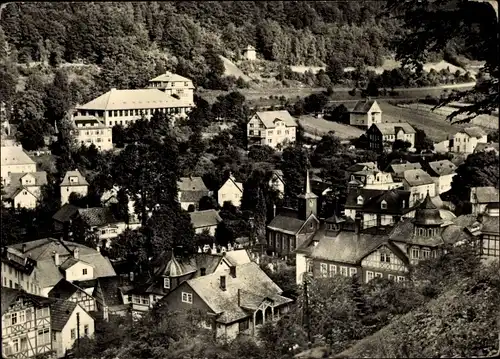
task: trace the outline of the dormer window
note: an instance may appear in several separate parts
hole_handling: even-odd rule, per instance
[[[359,205],[363,205],[364,201],[363,197],[362,196],[358,196],[357,199],[357,204]]]
[[[166,289],[170,289],[170,278],[164,278],[164,288]]]
[[[387,209],[387,203],[384,199],[381,203],[381,209]]]

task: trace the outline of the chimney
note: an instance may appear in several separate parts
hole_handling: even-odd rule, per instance
[[[220,276],[220,286],[221,290],[225,291],[226,289],[226,277],[227,276],[224,275]]]
[[[357,214],[355,217],[355,222],[354,229],[355,233],[359,235],[361,228],[361,224],[362,218],[361,220],[361,215]]]
[[[236,266],[230,266],[230,275],[234,278],[236,278]]]
[[[22,253],[25,253],[26,252],[26,248],[27,248],[26,244],[23,244],[22,247]]]
[[[73,251],[73,255],[75,259],[79,259],[79,248],[75,248]]]
[[[273,203],[273,218],[276,217],[276,208],[277,208],[275,203],[274,205]]]
[[[205,276],[206,274],[206,268],[202,267],[201,269],[200,267],[200,276]]]
[[[241,300],[240,297],[241,296],[240,293],[240,289],[238,288],[237,292],[238,306],[239,308]]]
[[[53,251],[54,261],[55,265],[58,266],[60,265],[60,262],[59,253],[58,253],[55,251]]]

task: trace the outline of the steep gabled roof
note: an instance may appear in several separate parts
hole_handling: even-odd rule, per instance
[[[202,177],[181,177],[177,183],[180,194],[180,202],[199,202],[201,198],[208,195],[209,191],[203,181]]]
[[[192,86],[192,80],[189,79],[180,75],[179,75],[168,71],[148,81],[151,82],[190,82]]]
[[[281,111],[259,111],[255,114],[262,122],[266,128],[276,128],[275,121],[280,120],[284,122],[287,127],[296,127],[297,123],[295,119],[291,116],[289,112],[285,110]]]
[[[55,300],[50,304],[51,314],[51,329],[57,331],[62,331],[66,325],[68,321],[75,309],[79,305],[75,302],[62,300]],[[82,310],[84,309],[80,307]]]
[[[358,101],[354,107],[350,112],[353,113],[360,113],[364,114],[368,113],[368,112],[376,102],[375,100],[366,100],[364,101]]]
[[[410,210],[409,206],[410,192],[399,189],[385,190],[358,188],[349,191],[346,201],[345,208],[358,208],[364,212],[371,213],[404,214]],[[363,199],[363,204],[358,204],[357,200],[360,195]],[[382,201],[386,201],[387,208],[383,209],[382,206]]]
[[[79,207],[76,206],[68,203],[68,204],[63,205],[52,217],[52,219],[58,222],[62,223],[69,222],[78,213]]]
[[[416,133],[415,129],[409,124],[405,122],[399,122],[395,123],[375,123],[371,126],[374,126],[379,130],[382,135],[396,135],[396,134],[401,128],[403,130],[405,134],[412,134]]]
[[[34,177],[35,181],[35,183],[27,186],[42,186],[47,184],[47,175],[46,171],[36,171],[38,172],[22,173],[11,173],[9,174],[10,180],[10,184],[12,185],[21,186],[21,179],[26,176],[30,175]]]
[[[243,191],[243,184],[241,182],[237,182],[233,176],[229,176],[227,180],[225,181],[221,187],[221,188],[228,182],[232,182],[242,193]]]
[[[1,314],[3,315],[8,309],[11,304],[19,297],[25,297],[31,300],[34,304],[39,306],[48,304],[52,301],[48,298],[39,296],[31,294],[23,290],[10,288],[1,286],[0,288],[1,294]]]
[[[123,303],[119,290],[119,288],[122,284],[122,279],[118,276],[109,276],[107,277],[101,277],[97,279],[97,283],[101,290],[102,294],[102,298],[104,305],[109,306],[113,306],[122,305]]]
[[[110,207],[94,207],[92,208],[82,208],[78,209],[78,214],[89,226],[93,227],[97,227],[104,226],[110,224],[114,224],[120,222],[120,221],[116,219]]]
[[[284,211],[279,214],[273,218],[271,222],[268,224],[267,228],[278,231],[293,235],[297,234],[299,231],[309,219],[304,220],[299,218],[297,211],[293,211]]]
[[[435,183],[431,176],[423,170],[421,169],[416,169],[412,170],[408,170],[404,172],[403,177],[406,182],[411,186],[416,186],[433,184]]]
[[[16,146],[0,146],[0,157],[1,161],[0,162],[2,166],[15,165],[34,165],[36,164],[24,151],[22,147]]]
[[[364,170],[378,170],[377,164],[374,162],[366,162],[362,163],[357,163],[349,167],[346,171],[349,172],[356,172]]]
[[[72,296],[76,292],[80,291],[88,295],[83,289],[78,286],[73,282],[70,282],[63,278],[54,286],[48,294],[49,297],[58,299],[62,300],[66,300]]]

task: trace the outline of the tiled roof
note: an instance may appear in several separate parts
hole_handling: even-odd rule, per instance
[[[31,258],[37,261],[37,269],[40,274],[39,279],[40,287],[44,287],[53,286],[58,283],[63,277],[61,272],[54,262],[53,256],[53,252],[59,253],[60,263],[63,263],[69,257],[74,255],[72,253],[76,247],[79,249],[79,259],[94,267],[94,276],[97,277],[115,275],[115,272],[108,258],[104,257],[101,253],[93,249],[77,243],[68,241],[63,241],[51,238],[47,238],[29,242],[21,243],[9,246],[21,252],[24,243],[26,245],[25,256],[31,255]]]
[[[500,235],[500,222],[498,217],[484,216],[482,216],[480,220],[481,222],[481,231],[483,232],[490,233],[494,233],[498,235]]]
[[[416,169],[412,170],[408,170],[404,172],[403,177],[404,179],[411,187],[416,186],[433,184],[435,183],[431,176],[423,170],[421,169]]]
[[[430,172],[429,174],[432,176],[443,176],[455,173],[456,168],[457,168],[451,161],[447,160],[443,160],[439,161],[429,162]]]
[[[64,205],[53,215],[52,219],[58,222],[62,223],[69,222],[78,212],[79,207],[73,205],[68,203]]]
[[[350,112],[355,113],[361,113],[365,114],[368,113],[368,112],[376,101],[374,100],[368,100],[366,101],[358,101],[354,107]]]
[[[22,173],[10,173],[9,175],[10,181],[10,185],[13,185],[20,186],[22,182],[21,181],[22,178],[29,175],[33,176],[35,180],[35,184],[30,184],[26,186],[42,186],[47,184],[47,173],[44,171],[36,171],[38,172]]]
[[[235,266],[246,264],[251,262],[251,260],[248,253],[246,249],[241,249],[237,250],[234,250],[225,252],[224,256],[226,260],[227,260],[233,265],[237,265]]]
[[[497,188],[490,186],[486,187],[479,187],[471,188],[471,192],[474,188],[476,192],[477,203],[492,203],[499,202],[500,200],[500,192]]]
[[[358,208],[365,212],[373,213],[404,214],[410,210],[409,206],[410,192],[398,189],[386,190],[358,188],[349,191],[346,201],[345,208]],[[357,202],[359,196],[363,197],[363,204],[358,206]],[[387,209],[382,209],[381,202],[384,201],[387,203]]]
[[[105,93],[84,105],[77,107],[78,110],[116,110],[139,109],[145,109],[168,108],[193,106],[193,104],[189,103],[182,99],[177,99],[170,95],[158,89],[152,88],[147,89],[127,89],[125,90],[113,89]]]
[[[31,300],[37,305],[41,305],[50,303],[50,299],[43,297],[31,294],[19,289],[15,289],[1,286],[0,289],[1,293],[1,314],[3,315],[5,311],[7,311],[10,305],[20,296],[29,298]]]
[[[51,314],[51,329],[57,331],[62,331],[78,304],[76,302],[60,300],[55,300],[50,304]]]
[[[356,172],[364,170],[377,170],[378,168],[376,163],[372,162],[365,162],[363,163],[357,163],[349,167],[346,171],[349,172]]]
[[[88,208],[78,209],[78,214],[86,223],[92,227],[98,227],[110,224],[118,223],[119,222],[115,217],[110,207],[94,207],[92,208]]]
[[[382,135],[395,135],[399,129],[403,130],[405,134],[413,134],[416,132],[414,128],[409,124],[405,122],[399,122],[395,123],[376,123],[371,126],[374,126],[379,130]]]
[[[172,73],[167,71],[167,72],[156,77],[148,81],[151,82],[190,82],[192,86],[192,80],[189,79],[180,75]]]
[[[389,165],[388,169],[387,170],[388,172],[392,172],[399,176],[401,176],[405,171],[415,169],[420,169],[422,168],[421,164],[417,162],[418,163],[409,163],[393,164]]]
[[[375,235],[363,233],[357,234],[351,231],[343,231],[332,237],[327,234],[331,233],[322,228],[315,235],[313,240],[319,241],[312,251],[311,256],[312,258],[343,263],[357,264],[363,258],[381,244],[385,242],[388,237],[381,235]]]
[[[73,257],[68,257],[65,261],[61,263],[60,268],[60,269],[65,270],[66,270],[70,268],[76,264],[80,262],[89,265],[89,263],[87,263],[79,259],[77,259]]]
[[[85,178],[83,176],[78,170],[73,170],[75,171],[67,171],[61,183],[61,186],[78,186],[89,185]],[[71,183],[69,179],[71,177],[78,177],[78,182],[76,183]]]
[[[466,134],[471,137],[480,138],[487,135],[486,134],[480,127],[474,126],[473,127],[465,128],[460,131],[461,132]]]
[[[298,122],[292,117],[288,111],[284,110],[285,111],[262,111],[256,112],[256,116],[260,119],[266,128],[276,128],[275,120],[280,120],[284,122],[287,127],[296,127]]]
[[[179,182],[177,182],[180,194],[180,202],[199,202],[202,197],[209,195],[209,191],[203,181],[201,177],[181,177]]]
[[[420,236],[414,233],[414,224],[412,219],[405,219],[402,221],[397,223],[389,236],[390,240],[393,241],[401,242],[432,247],[438,246],[447,243],[453,244],[463,239],[468,237],[462,227],[455,224],[452,224],[445,227],[441,227],[437,236],[431,237]]]
[[[119,288],[122,284],[122,279],[118,276],[107,276],[96,279],[98,284],[101,289],[102,294],[102,298],[104,305],[109,306],[113,306],[122,305],[123,303],[120,292],[119,293]]]
[[[25,191],[30,194],[35,198],[38,199],[38,196],[33,193],[29,188],[22,186],[11,186],[11,185],[4,187],[4,189],[5,194],[1,197],[4,199],[10,199],[12,200],[24,190]]]
[[[237,182],[233,176],[231,174],[229,177],[224,183],[221,187],[221,188],[229,181],[231,181],[242,193],[243,191],[243,184],[241,182]]]
[[[75,126],[75,128],[79,130],[98,129],[105,129],[109,128],[101,121],[96,117],[94,116],[74,116],[73,119]],[[88,124],[92,125],[90,127],[86,127],[87,123]],[[84,126],[79,126],[80,124]]]
[[[22,147],[16,146],[0,146],[0,156],[1,161],[0,162],[2,166],[15,165],[36,164],[24,151]]]
[[[264,299],[269,298],[281,304],[292,302],[292,300],[281,296],[282,291],[262,270],[255,262],[245,264],[236,266],[236,276],[234,279],[229,273],[229,271],[219,272],[189,280],[187,283],[216,314],[220,314],[217,320],[218,322],[231,323],[243,318],[250,316],[241,306],[243,304],[256,306],[255,302],[262,302]],[[226,275],[226,289],[224,292],[220,287],[220,275]],[[240,290],[240,305],[238,303],[238,290]]]
[[[298,218],[298,213],[296,212],[294,213],[281,213],[274,217],[267,227],[270,229],[279,231],[294,235],[299,231],[306,221]]]
[[[85,293],[83,289],[78,287],[77,285],[64,279],[61,279],[51,290],[48,294],[49,297],[64,300],[66,300],[72,296],[75,292],[80,291],[84,292]]]
[[[191,212],[189,213],[191,220],[191,222],[194,228],[200,228],[212,226],[216,226],[222,219],[219,215],[217,211],[213,209],[208,210]]]

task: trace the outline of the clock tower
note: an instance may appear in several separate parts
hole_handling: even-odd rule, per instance
[[[309,175],[309,171],[307,171],[306,174],[305,193],[300,194],[298,197],[298,213],[300,219],[305,220],[312,214],[317,215],[317,202],[318,196],[314,194],[311,190]]]

